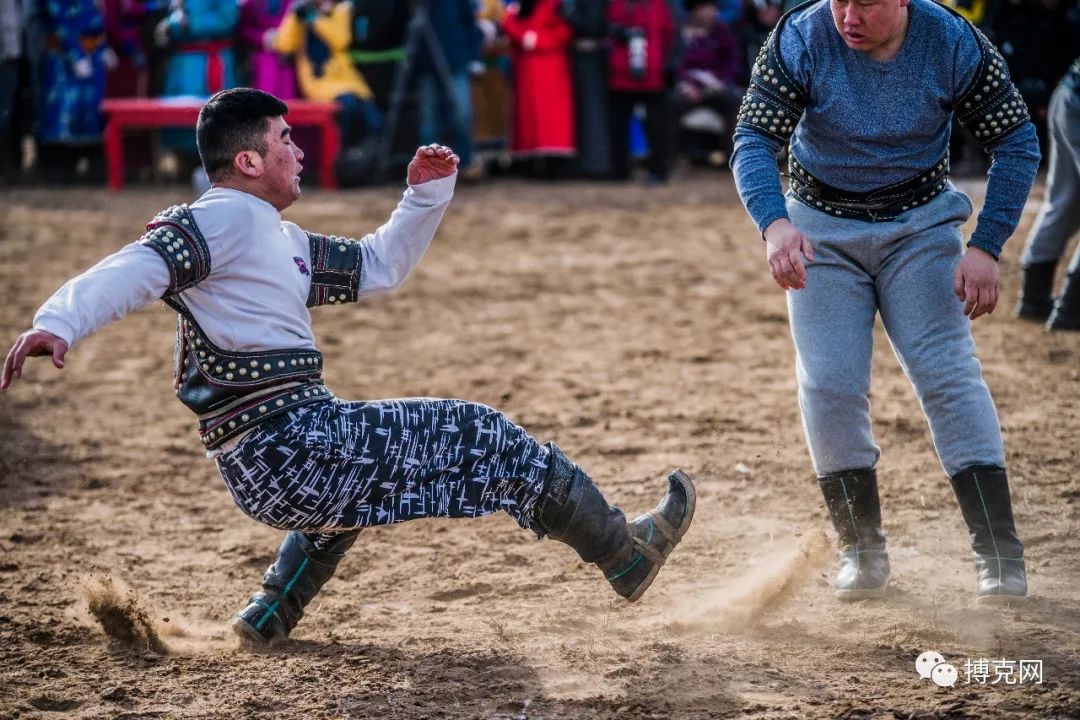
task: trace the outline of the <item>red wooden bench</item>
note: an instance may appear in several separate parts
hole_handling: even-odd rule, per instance
[[[106,117],[104,136],[104,150],[107,166],[108,188],[118,191],[123,185],[123,150],[122,135],[125,128],[195,127],[199,111],[205,101],[194,99],[113,98],[104,100],[101,105],[102,112]],[[319,155],[319,183],[326,188],[337,188],[333,165],[340,151],[340,139],[335,117],[337,104],[291,100],[287,102],[289,109],[286,118],[291,126],[318,126],[322,140]]]

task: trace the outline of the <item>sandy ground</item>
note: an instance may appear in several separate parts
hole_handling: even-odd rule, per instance
[[[494,404],[543,440],[554,439],[629,513],[651,508],[668,470],[679,465],[696,476],[701,497],[695,524],[651,591],[635,606],[618,602],[597,573],[561,544],[537,541],[502,515],[471,521],[427,521],[367,531],[286,645],[267,655],[241,650],[228,630],[229,617],[255,588],[282,535],[241,515],[194,438],[194,421],[170,393],[173,315],[159,303],[77,345],[62,373],[39,359],[0,401],[0,717],[218,718],[241,717],[364,718],[1080,718],[1080,481],[1080,336],[1051,335],[1011,317],[1022,238],[1038,210],[1039,189],[1002,260],[1002,308],[974,326],[980,354],[1003,421],[1019,526],[1027,545],[1032,598],[1022,609],[990,611],[972,605],[974,579],[963,523],[912,392],[879,328],[872,394],[896,590],[884,601],[840,606],[828,588],[832,553],[823,549],[827,520],[803,447],[784,298],[765,270],[761,245],[726,175],[693,175],[664,188],[508,182],[460,189],[435,244],[409,282],[395,295],[313,313],[331,387],[342,397],[456,396]],[[64,279],[137,237],[143,224],[165,204],[184,200],[181,189],[50,191],[6,190],[0,208],[0,337],[6,346],[29,323],[34,310]],[[384,221],[398,198],[396,188],[310,194],[286,215],[312,230],[359,235]],[[127,588],[170,650],[110,640],[89,616],[83,584],[108,579]],[[965,683],[964,661],[1041,659],[1043,683]],[[956,687],[940,688],[915,674],[915,658],[933,649],[961,669]]]

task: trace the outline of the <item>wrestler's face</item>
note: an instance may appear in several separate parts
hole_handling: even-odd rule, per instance
[[[881,51],[895,44],[898,38],[901,40],[906,27],[906,8],[909,0],[829,0],[835,26],[847,46],[853,50],[867,52],[873,56],[876,51]]]
[[[301,149],[291,141],[290,128],[281,116],[270,119],[265,141],[267,150],[262,158],[262,174],[259,180],[264,199],[280,211],[285,209],[299,198],[301,193],[299,176],[302,169],[301,161],[305,155]]]

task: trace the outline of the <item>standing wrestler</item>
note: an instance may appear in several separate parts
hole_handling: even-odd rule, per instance
[[[1018,314],[1022,318],[1045,322],[1049,330],[1080,331],[1080,246],[1074,253],[1066,273],[1065,282],[1055,302],[1052,296],[1053,281],[1058,262],[1064,254],[1070,238],[1080,229],[1080,58],[1078,58],[1058,85],[1051,98],[1048,115],[1049,167],[1045,201],[1026,243],[1022,261],[1023,270],[1022,291]]]
[[[278,214],[298,199],[302,152],[291,140],[284,102],[259,90],[240,88],[215,94],[200,112],[196,131],[201,158],[214,187],[191,206],[171,206],[148,223],[146,235],[65,284],[36,314],[33,328],[22,335],[6,357],[0,390],[19,377],[26,356],[47,354],[59,369],[69,348],[100,327],[160,298],[178,313],[175,389],[181,401],[198,416],[200,436],[238,507],[253,519],[289,531],[258,592],[236,616],[233,627],[240,636],[259,645],[286,638],[363,527],[434,516],[476,517],[504,509],[522,527],[569,544],[585,561],[597,564],[618,594],[633,602],[642,595],[691,522],[696,499],[692,482],[681,470],[671,473],[668,492],[654,510],[630,522],[554,444],[542,445],[494,409],[477,403],[429,398],[352,402],[335,398],[321,380],[322,356],[316,349],[308,307],[350,302],[400,286],[426,250],[451,198],[459,159],[447,147],[420,147],[407,169],[408,190],[387,224],[358,241],[304,231]]]
[[[840,568],[834,584],[839,599],[855,599],[883,595],[890,579],[875,470],[881,452],[872,435],[869,401],[873,325],[877,312],[929,422],[938,456],[950,479],[971,536],[977,573],[976,600],[984,603],[1022,597],[1028,592],[1022,548],[1014,526],[999,422],[976,356],[969,322],[995,309],[998,295],[997,257],[1019,219],[1040,158],[1033,126],[999,54],[974,25],[930,0],[818,0],[787,13],[766,42],[756,62],[735,135],[734,172],[741,199],[763,234],[773,278],[787,293],[803,422],[811,458],[840,544]],[[949,183],[947,150],[953,113],[992,157],[984,206],[964,252],[960,228],[973,211],[969,199]],[[776,155],[790,139],[790,191],[784,200],[776,167]]]

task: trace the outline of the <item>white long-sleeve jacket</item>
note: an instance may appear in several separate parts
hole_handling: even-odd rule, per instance
[[[190,206],[193,217],[207,243],[211,260],[211,273],[197,285],[179,294],[211,341],[225,350],[242,352],[287,349],[316,349],[307,302],[311,285],[309,236],[294,223],[284,221],[274,207],[255,196],[229,188],[213,188]],[[110,323],[161,298],[169,288],[169,269],[156,250],[135,242],[110,255],[85,272],[65,283],[36,313],[33,326],[63,338],[70,346]],[[388,223],[363,238],[359,296],[383,293],[400,285],[426,252],[451,198],[457,175],[408,187]]]

